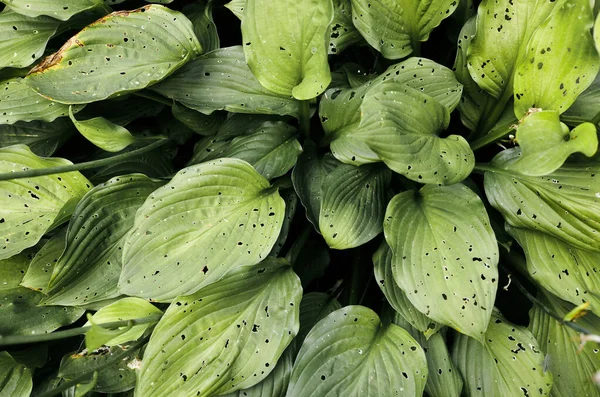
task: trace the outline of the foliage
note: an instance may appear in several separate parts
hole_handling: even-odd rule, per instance
[[[587,0],[274,0],[26,0],[0,0],[0,271],[0,395],[7,396],[299,396],[600,396],[600,353],[600,156],[597,152],[600,121],[600,7]]]

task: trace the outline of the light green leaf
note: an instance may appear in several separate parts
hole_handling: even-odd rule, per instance
[[[251,134],[234,138],[231,143],[221,156],[226,157],[238,158],[249,163],[262,175],[269,180],[285,174],[294,166],[299,155],[302,151],[302,147],[297,139],[297,133],[295,128],[284,122],[264,122],[257,131]]]
[[[465,335],[458,334],[452,349],[452,358],[459,369],[465,382],[465,393],[468,397],[483,396],[487,397],[522,396],[548,396],[552,387],[552,374],[544,371],[543,366],[544,357],[534,336],[526,328],[509,323],[504,318],[495,309],[486,332],[484,340],[480,342]]]
[[[131,352],[131,354],[116,361],[115,362],[113,356],[123,352],[123,346],[114,346],[94,354],[73,353],[65,355],[61,361],[59,369],[58,376],[67,381],[72,380],[87,373],[97,371],[97,379],[91,390],[106,393],[120,393],[134,388],[136,380],[136,372],[133,368],[137,359],[137,351]],[[100,367],[109,363],[113,362],[106,368],[98,370]]]
[[[334,11],[333,15],[333,19],[329,27],[329,39],[328,54],[339,54],[347,48],[362,43],[363,39],[361,35],[353,24],[351,2],[350,0],[333,0]]]
[[[217,29],[212,16],[213,0],[204,0],[188,4],[183,7],[182,11],[192,23],[194,32],[201,46],[202,50],[206,53],[218,49],[220,45]]]
[[[431,319],[417,309],[410,301],[404,292],[398,285],[394,279],[392,268],[392,260],[393,254],[387,243],[384,240],[373,255],[374,270],[375,280],[382,291],[388,302],[396,312],[399,315],[412,327],[420,332],[428,339],[442,328],[442,325]],[[398,325],[408,328],[397,322]]]
[[[547,368],[544,369],[552,373],[554,381],[551,396],[556,397],[589,396],[600,396],[600,390],[592,381],[593,374],[600,368],[600,357],[597,344],[593,342],[587,342],[583,348],[578,340],[581,335],[569,327],[561,324],[539,307],[534,305],[530,312],[530,321],[529,329],[540,343],[539,347],[546,356]],[[572,305],[544,292],[539,298],[555,313],[562,317],[572,309]],[[592,314],[588,314],[576,321],[578,325],[596,334],[600,334],[600,318]]]
[[[119,284],[122,293],[162,301],[169,301],[179,295],[193,293],[202,287],[218,280],[229,270],[242,266],[252,265],[267,257],[278,237],[284,217],[285,205],[275,188],[271,188],[267,180],[255,171],[252,166],[242,160],[225,158],[182,169],[169,183],[152,193],[136,214],[133,231],[127,238],[123,252],[124,265]]]
[[[113,152],[117,152],[122,150],[131,144],[136,142],[136,140],[125,127],[118,125],[103,117],[97,117],[86,120],[79,121],[74,117],[71,106],[69,108],[69,117],[79,132],[88,140],[98,147],[106,151]]]
[[[0,354],[0,395],[11,397],[29,397],[33,388],[32,371],[24,366],[26,365],[17,363],[8,352],[2,351]]]
[[[175,101],[171,109],[173,116],[193,131],[200,135],[207,136],[213,135],[218,132],[219,128],[224,120],[224,115],[219,112],[214,112],[210,115],[206,115],[182,105]]]
[[[498,248],[486,210],[480,198],[462,183],[448,186],[426,185],[417,192],[412,190],[396,195],[389,204],[385,216],[384,231],[385,237],[393,252],[392,269],[395,281],[418,310],[438,322],[447,325],[478,340],[482,340],[491,315],[496,293],[498,273]]]
[[[44,15],[60,20],[65,21],[72,16],[81,12],[95,8],[102,8],[104,4],[103,0],[63,0],[59,1],[53,0],[28,0],[25,2],[21,0],[0,0],[0,3],[3,3],[14,12],[31,17],[36,17]]]
[[[315,325],[304,341],[295,362],[287,397],[336,395],[355,396],[375,396],[401,394],[405,396],[422,396],[427,376],[427,366],[425,356],[420,346],[406,331],[394,324],[382,324],[377,314],[370,309],[360,306],[347,306],[330,314]]]
[[[51,123],[41,121],[21,122],[17,122],[11,125],[0,125],[0,147],[4,147],[21,144],[29,146],[30,150],[37,155],[45,157],[50,156],[66,141],[76,132],[68,118],[60,118]]]
[[[379,164],[358,166],[342,164],[323,177],[321,186],[322,200],[319,215],[319,229],[330,248],[337,249],[347,249],[357,247],[369,241],[381,232],[385,209],[388,199],[388,190],[392,174],[388,168]]]
[[[450,118],[447,108],[428,95],[402,84],[391,81],[387,81],[370,89],[366,94],[361,107],[362,120],[356,130],[345,135],[345,139],[357,139],[365,143],[388,167],[412,180],[422,183],[451,184],[465,179],[471,172],[475,162],[473,153],[465,139],[458,135],[451,135],[445,138],[437,136],[448,125]]]
[[[570,107],[580,93],[592,83],[600,68],[600,56],[596,50],[590,30],[594,24],[592,6],[589,0],[565,0],[536,30],[526,45],[524,59],[518,65],[515,72],[514,89],[514,108],[516,116],[520,118],[532,108],[552,109],[562,113]]]
[[[241,20],[243,17],[244,10],[246,2],[246,0],[232,0],[225,4],[225,7],[229,9],[232,13]]]
[[[22,286],[45,294],[53,272],[54,268],[62,254],[66,245],[66,238],[67,226],[65,225],[58,230],[51,238],[47,240],[39,251],[34,256],[20,284]]]
[[[327,56],[328,51],[329,29],[334,13],[332,0],[282,0],[275,2],[267,0],[247,0],[241,25],[244,52],[248,66],[261,84],[268,90],[283,96],[292,96],[299,100],[308,100],[320,95],[329,85],[331,78]]]
[[[218,282],[205,286],[192,295],[176,298],[156,327],[144,354],[135,395],[147,397],[179,395],[217,395],[251,387],[266,377],[273,369],[279,358],[298,330],[298,317],[301,295],[300,281],[286,261],[281,259],[269,258],[258,265],[242,267],[235,269]]]
[[[188,19],[182,14],[159,5],[150,5],[131,11],[121,11],[110,14],[91,24],[70,39],[55,53],[48,57],[34,68],[26,78],[26,82],[35,90],[47,98],[63,103],[74,104],[86,103],[122,95],[129,92],[140,90],[163,79],[200,53],[201,49]]]
[[[209,115],[215,110],[225,110],[232,112],[289,115],[297,117],[298,113],[299,102],[286,94],[280,95],[265,89],[254,76],[246,63],[242,47],[236,46],[215,50],[194,60],[160,84],[154,85],[151,89],[190,108]]]
[[[78,172],[66,173],[0,182],[0,247],[0,259],[5,259],[23,250],[36,244],[45,233],[68,219],[73,211],[76,204],[91,186],[87,179]],[[44,168],[72,164],[67,160],[60,158],[41,158],[32,153],[26,145],[16,145],[0,149],[0,172],[15,172],[29,169]]]
[[[587,162],[567,163],[549,175],[537,177],[523,175],[506,169],[519,158],[519,149],[504,150],[494,158],[491,167],[486,169],[484,180],[485,193],[491,205],[500,211],[509,225],[516,228],[522,228],[548,234],[578,248],[600,252],[600,164],[597,159]]]
[[[7,67],[19,68],[29,66],[42,55],[49,39],[56,33],[60,22],[53,18],[42,16],[34,18],[19,14],[5,9],[0,15],[0,68]]]
[[[85,325],[101,324],[125,320],[133,320],[162,314],[162,311],[143,299],[131,297],[127,297],[121,299],[102,308],[93,315]],[[112,338],[104,341],[96,346],[90,346],[87,339],[91,337],[90,333],[96,328],[101,328],[96,326],[86,333],[86,344],[88,351],[94,350],[102,345],[112,346],[124,344],[125,342],[134,341],[141,337],[144,333],[153,323],[147,323],[143,324],[138,324],[131,327],[120,327],[119,330],[127,330]]]
[[[600,262],[600,253],[584,250],[570,245],[550,235],[533,230],[513,228],[507,225],[508,231],[523,248],[527,261],[527,269],[530,275],[543,287],[557,296],[576,305],[586,302],[591,303],[590,310],[599,315],[600,311],[600,294],[597,287],[600,283],[600,276],[596,268]]]
[[[78,306],[113,298],[120,296],[117,286],[122,266],[122,250],[127,234],[133,226],[136,212],[145,201],[148,195],[164,184],[160,181],[153,180],[141,174],[131,174],[113,178],[89,191],[77,205],[67,231],[65,250],[54,268],[48,288],[45,292],[48,296],[44,304],[55,304],[67,306]]]
[[[341,305],[337,299],[325,293],[319,292],[311,292],[303,295],[300,308],[300,329],[295,340],[298,350],[308,334],[315,325],[316,324],[331,313],[341,308]]]

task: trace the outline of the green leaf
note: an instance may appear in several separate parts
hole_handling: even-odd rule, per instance
[[[530,312],[530,321],[529,329],[540,343],[539,347],[546,355],[547,368],[544,369],[553,375],[554,381],[551,396],[556,397],[583,396],[600,396],[600,390],[592,381],[593,374],[600,368],[600,359],[596,342],[587,342],[584,347],[577,341],[581,335],[571,328],[561,324],[539,307],[534,305]],[[572,309],[573,305],[545,293],[540,296],[543,303],[555,313],[562,317]],[[600,334],[600,318],[592,314],[588,314],[578,319],[577,324],[595,334]]]
[[[16,362],[7,351],[2,351],[0,354],[0,394],[8,397],[29,397],[33,388],[32,371],[23,365]]]
[[[266,377],[273,369],[279,358],[298,330],[298,315],[302,290],[298,279],[287,262],[281,259],[269,258],[256,266],[248,266],[235,269],[218,282],[205,286],[192,295],[179,297],[175,299],[155,329],[145,352],[135,394],[146,397],[167,396],[176,393],[182,395],[217,395],[251,387]]]
[[[103,117],[118,125],[124,126],[138,119],[157,116],[163,109],[165,105],[152,100],[141,97],[133,94],[87,104],[83,110],[77,114],[83,119],[88,119],[99,116]]]
[[[595,47],[593,38],[590,31],[594,22],[594,18],[591,3],[587,0],[566,0],[537,28],[526,46],[525,59],[516,67],[514,84],[515,100],[514,107],[516,116],[520,118],[532,108],[552,109],[562,113],[570,107],[580,93],[592,83],[600,68],[600,57]]]
[[[224,121],[223,115],[219,112],[214,112],[208,116],[204,114],[180,104],[175,101],[171,109],[171,110],[174,117],[196,133],[205,136],[213,135],[218,132],[219,128]]]
[[[370,309],[360,306],[347,306],[330,314],[318,323],[307,336],[296,359],[289,388],[286,397],[305,396],[346,395],[374,396],[400,394],[404,396],[421,396],[427,379],[427,366],[425,356],[420,346],[406,331],[394,324],[382,324],[377,314]]]
[[[287,115],[298,116],[299,102],[288,95],[282,95],[274,93],[264,88],[254,76],[246,63],[242,46],[235,46],[216,50],[195,59],[163,82],[152,87],[153,90],[190,108],[209,115],[215,110],[225,110],[232,112]]]
[[[55,53],[49,56],[32,70],[25,80],[32,88],[47,98],[61,103],[74,104],[87,103],[121,95],[142,89],[163,79],[201,52],[201,48],[194,34],[192,25],[183,14],[158,5],[149,5],[132,11],[121,11],[110,14],[89,25],[70,39]]]
[[[584,122],[591,122],[598,124],[597,116],[599,112],[600,102],[600,73],[599,73],[592,84],[578,96],[574,103],[563,113],[561,115],[561,120],[567,124],[576,126],[577,125]],[[595,32],[600,32],[600,27]]]
[[[213,0],[202,0],[204,1],[187,4],[183,7],[182,11],[192,23],[194,32],[204,53],[218,49],[220,45],[217,29],[212,16]]]
[[[78,306],[113,298],[120,296],[117,287],[122,265],[122,250],[127,234],[133,226],[136,212],[150,194],[162,185],[161,181],[153,180],[141,174],[131,174],[114,178],[94,188],[85,195],[75,209],[66,236],[66,248],[54,268],[48,288],[45,292],[48,296],[44,303],[71,306]]]
[[[90,354],[76,353],[67,354],[62,358],[59,369],[58,376],[67,381],[72,380],[87,373],[92,373],[97,371],[97,379],[91,390],[106,393],[120,393],[134,388],[136,380],[136,372],[134,368],[137,358],[137,351],[131,352],[131,354],[114,362],[113,356],[123,352],[123,346],[113,346],[108,349]],[[103,365],[107,365],[109,362],[113,362],[106,368],[100,369]]]
[[[93,332],[101,327],[96,325],[125,320],[133,320],[162,314],[162,311],[143,299],[131,297],[127,297],[121,299],[102,308],[93,315],[85,325],[93,325],[92,329],[86,333],[86,346],[89,352],[103,345],[112,346],[119,345],[139,339],[153,323],[136,324],[131,327],[121,327],[117,330],[124,332],[119,332],[115,337],[90,345],[90,342],[95,342]]]
[[[4,147],[21,144],[29,146],[30,150],[37,155],[45,157],[50,156],[66,141],[74,134],[75,130],[68,118],[60,118],[51,123],[41,121],[21,122],[17,122],[11,125],[0,125],[0,147]]]
[[[543,287],[557,296],[576,305],[586,302],[591,303],[591,309],[596,315],[600,315],[600,294],[597,287],[600,283],[600,276],[597,271],[597,267],[600,262],[600,253],[589,251],[572,246],[557,238],[534,230],[513,228],[507,225],[508,231],[523,248],[526,256],[527,269],[530,275]]]
[[[278,237],[276,242],[268,255],[278,257],[287,240],[291,225],[295,215],[296,210],[298,203],[298,197],[293,189],[287,189],[280,190],[280,194],[285,202],[285,215],[281,230]]]
[[[59,26],[60,22],[53,18],[42,16],[33,18],[13,12],[5,9],[0,15],[0,68],[8,67],[19,68],[29,66],[37,59],[42,56],[48,41],[56,32]]]
[[[94,371],[91,375],[89,379],[84,380],[80,381],[74,386],[65,392],[65,396],[71,397],[84,397],[89,396],[88,393],[92,391],[97,383],[98,377],[98,372]]]
[[[162,301],[169,301],[179,295],[193,293],[202,287],[218,280],[229,270],[242,266],[252,265],[267,257],[278,237],[285,212],[284,203],[276,190],[246,162],[236,159],[221,159],[182,169],[167,185],[152,193],[136,214],[134,228],[126,240],[123,252],[124,265],[119,284],[122,293]]]
[[[443,326],[419,311],[410,301],[404,292],[398,285],[393,278],[392,263],[393,252],[384,240],[373,255],[374,271],[375,278],[387,301],[397,313],[411,326],[423,334],[427,339],[440,330]],[[398,325],[408,328],[397,322]]]
[[[31,17],[36,17],[44,15],[60,20],[65,21],[74,15],[94,8],[102,8],[104,4],[103,0],[63,0],[59,1],[53,0],[28,0],[26,3],[20,0],[0,0],[0,3],[4,3],[8,8],[17,13]]]
[[[543,366],[544,357],[534,336],[526,328],[509,323],[503,318],[499,312],[494,311],[484,339],[480,342],[465,335],[457,334],[452,350],[452,358],[459,369],[465,382],[466,395],[470,397],[481,396],[548,396],[552,387],[552,374],[544,371]]]
[[[312,328],[321,320],[333,312],[341,308],[341,305],[337,299],[325,293],[319,292],[311,292],[303,295],[300,308],[300,328],[297,336],[295,342],[299,348]]]
[[[484,180],[485,193],[491,205],[500,211],[508,224],[512,227],[538,231],[559,239],[575,247],[600,253],[599,239],[600,225],[600,164],[597,159],[588,162],[566,163],[551,174],[536,177],[523,175],[507,169],[519,158],[519,149],[504,150],[494,158],[490,168],[486,169]]]
[[[65,225],[58,230],[51,238],[47,240],[39,251],[35,255],[30,263],[28,268],[20,284],[22,286],[45,294],[53,272],[54,268],[62,254],[66,245],[66,238],[67,226]]]
[[[78,172],[66,173],[0,182],[0,238],[2,242],[0,250],[0,259],[5,259],[23,250],[36,244],[45,233],[69,218],[76,204],[91,186],[87,179]],[[0,149],[0,172],[15,172],[29,169],[46,168],[71,164],[68,160],[60,158],[41,158],[32,153],[25,145],[16,145]]]
[[[310,283],[323,276],[331,260],[328,247],[320,236],[313,235],[314,237],[301,242],[300,239],[296,240],[286,255],[286,258],[292,262],[295,273],[300,277],[303,287],[310,285]]]
[[[322,201],[319,216],[319,229],[330,248],[337,249],[347,249],[357,247],[369,241],[381,232],[385,209],[388,199],[388,189],[390,184],[392,172],[386,167],[379,164],[358,166],[343,164],[333,170],[323,178],[321,183]]]
[[[392,270],[395,281],[418,310],[438,322],[447,325],[478,340],[482,340],[491,315],[496,293],[498,273],[498,249],[486,210],[480,198],[462,183],[448,186],[426,185],[417,192],[412,190],[396,195],[388,205],[384,227],[385,237],[393,252]]]
[[[238,158],[249,163],[262,175],[269,180],[283,175],[289,171],[296,163],[298,156],[302,151],[302,147],[297,139],[297,133],[295,128],[284,122],[264,122],[257,131],[251,134],[234,138],[231,143],[221,156],[226,157]]]
[[[329,27],[329,41],[328,54],[338,54],[351,46],[359,44],[363,42],[363,39],[361,35],[353,24],[351,2],[350,0],[332,0],[334,9],[333,15],[333,19]]]
[[[113,152],[117,152],[122,150],[131,144],[137,141],[126,128],[114,123],[103,117],[97,117],[80,121],[76,120],[74,116],[71,108],[69,108],[69,117],[79,132],[88,140],[98,147],[106,151]]]
[[[308,100],[316,97],[324,91],[332,80],[327,59],[329,26],[332,21],[334,12],[332,0],[282,0],[274,3],[268,0],[247,0],[241,25],[244,52],[248,66],[261,84],[268,90],[283,96],[292,96],[299,100]]]
[[[241,20],[243,17],[246,0],[232,0],[225,4],[225,7],[229,9],[237,18]]]
[[[595,125],[588,123],[584,123],[569,131],[568,127],[559,121],[559,112],[554,110],[530,113],[517,128],[516,139],[521,149],[521,156],[509,165],[508,169],[525,175],[536,176],[541,176],[552,173],[560,167],[572,153],[580,152],[591,158],[596,153],[598,146],[598,139]]]

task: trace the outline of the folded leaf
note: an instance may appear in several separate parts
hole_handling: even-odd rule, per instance
[[[203,114],[198,111],[191,109],[176,102],[174,102],[171,109],[173,116],[187,127],[198,134],[205,136],[213,135],[218,132],[219,128],[224,121],[224,116],[219,112],[208,115]]]
[[[33,388],[32,371],[25,367],[25,365],[17,363],[8,352],[2,351],[0,354],[0,394],[12,397],[29,397]]]

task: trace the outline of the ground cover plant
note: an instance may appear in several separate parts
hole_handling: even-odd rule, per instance
[[[600,121],[600,25],[597,6],[588,0],[276,0],[190,1],[86,0],[0,0],[0,269],[0,395],[5,396],[381,396],[600,396],[600,355],[600,163],[597,128]]]

